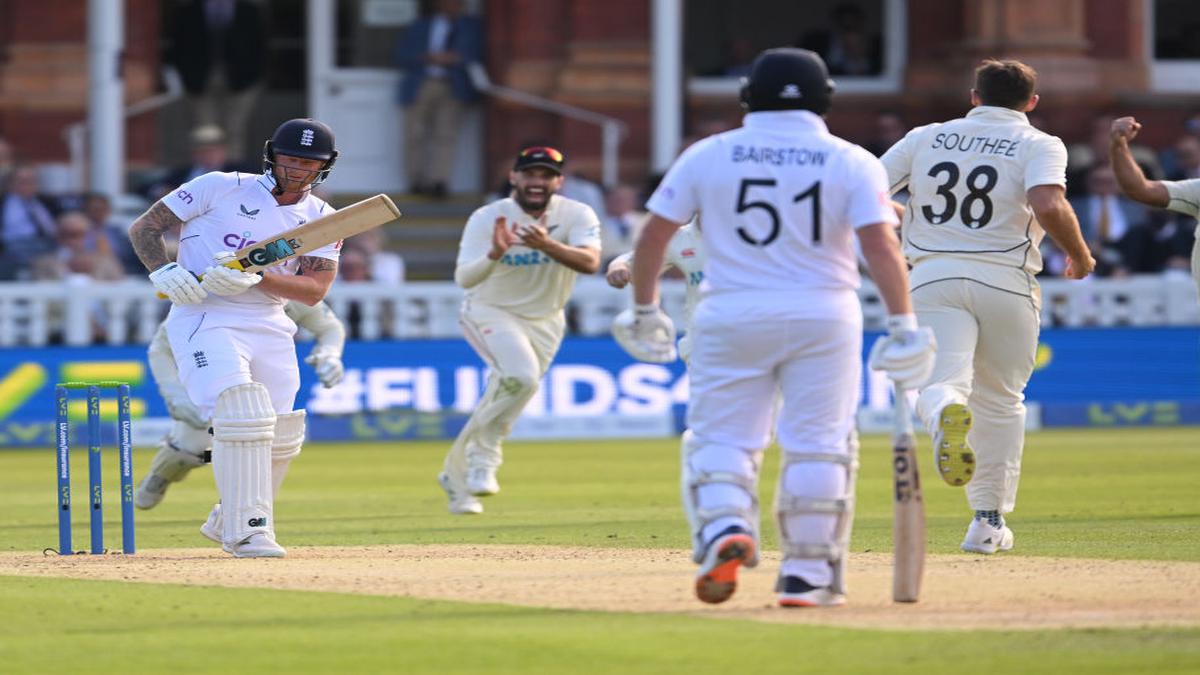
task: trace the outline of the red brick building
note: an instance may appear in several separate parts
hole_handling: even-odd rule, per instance
[[[1146,142],[1166,146],[1179,132],[1184,119],[1200,108],[1200,60],[1171,51],[1167,34],[1193,20],[1193,3],[1150,0],[861,0],[891,55],[885,65],[894,75],[858,86],[851,77],[836,98],[830,124],[835,132],[860,140],[868,133],[879,110],[895,110],[913,125],[962,114],[966,106],[970,70],[981,57],[1020,57],[1040,70],[1043,104],[1038,110],[1047,128],[1069,142],[1083,140],[1094,115],[1108,111],[1137,115],[1147,123]],[[621,179],[638,180],[652,169],[652,63],[662,48],[653,35],[652,13],[674,5],[686,15],[676,29],[683,33],[684,133],[701,121],[716,118],[737,123],[734,77],[694,77],[695,59],[719,52],[717,32],[737,24],[741,46],[786,35],[769,13],[786,4],[811,9],[821,21],[834,1],[762,4],[717,2],[713,0],[485,0],[480,7],[487,29],[487,68],[494,82],[618,118],[628,124],[629,134],[621,146]],[[62,129],[85,118],[87,88],[86,3],[76,0],[8,0],[0,5],[0,132],[24,158],[40,162],[66,162],[68,154]],[[601,139],[596,127],[492,99],[484,110],[484,147],[477,160],[482,187],[490,186],[522,139],[553,138],[571,155],[577,171],[599,177]],[[267,128],[283,114],[306,114],[304,102],[315,95],[301,74],[311,28],[300,17],[306,7],[329,6],[342,13],[344,1],[263,0],[272,33],[268,43],[274,75],[256,128]],[[126,49],[122,64],[128,103],[146,98],[158,89],[165,5],[154,0],[125,0]],[[167,148],[162,128],[179,122],[164,110],[128,120],[128,160],[133,167],[165,163],[179,148]]]

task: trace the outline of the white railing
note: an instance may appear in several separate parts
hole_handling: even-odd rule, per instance
[[[0,282],[0,347],[55,344],[86,345],[95,342],[114,344],[147,343],[169,307],[165,301],[157,300],[150,284],[140,279],[102,284],[79,277],[65,282]],[[1137,326],[1200,325],[1200,305],[1195,284],[1188,275],[1142,277],[1075,282],[1048,280],[1042,284],[1044,298],[1042,318],[1043,326]],[[414,282],[398,285],[367,283],[335,283],[327,299],[340,317],[356,317],[353,328],[361,340],[460,337],[457,320],[462,294],[458,287],[448,282]],[[580,278],[568,308],[578,335],[606,335],[612,318],[629,304],[629,292],[613,290],[598,277]],[[887,312],[874,286],[866,283],[860,292],[866,328],[881,329]],[[681,281],[664,280],[661,300],[666,311],[679,320],[686,291]]]
[[[483,93],[569,118],[596,125],[601,128],[602,140],[602,185],[611,189],[617,185],[619,178],[619,145],[622,139],[627,133],[627,125],[621,120],[577,107],[537,96],[527,92],[492,83],[483,65],[476,62],[467,65],[468,74],[476,88]]]

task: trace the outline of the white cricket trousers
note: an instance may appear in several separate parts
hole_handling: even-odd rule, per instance
[[[276,415],[292,412],[300,381],[294,338],[295,327],[262,316],[258,322],[236,317],[217,317],[214,312],[181,312],[172,310],[164,325],[180,377],[189,397],[204,417],[211,417],[218,396],[227,389],[236,385],[255,382],[266,386]]]
[[[684,503],[689,512],[742,512],[738,515],[691,523],[702,530],[692,534],[701,545],[732,524],[758,532],[756,496],[745,488],[757,484],[761,453],[769,442],[774,422],[783,459],[775,503],[784,505],[795,499],[826,500],[853,498],[853,472],[837,462],[810,460],[821,455],[844,457],[854,452],[852,441],[860,392],[862,357],[861,310],[854,292],[823,291],[807,298],[776,299],[750,293],[717,294],[703,299],[696,311],[689,368],[690,396],[687,420],[692,438],[686,442],[682,478],[685,485],[715,474],[740,476],[741,483],[704,484],[694,490],[693,504]],[[800,576],[817,587],[830,583],[833,571],[826,560],[794,559],[785,554],[789,543],[833,545],[848,532],[850,513],[840,516],[781,508],[776,511],[785,553],[782,574]],[[776,408],[776,394],[782,394],[782,408]]]
[[[975,422],[967,440],[976,453],[976,471],[966,490],[969,506],[976,510],[998,510],[1006,514],[1014,509],[1020,473],[1026,411],[1023,392],[1033,371],[1040,327],[1038,306],[1034,299],[964,279],[947,279],[928,283],[913,290],[912,297],[919,324],[932,328],[939,345],[933,375],[918,397],[917,412],[931,434],[936,430],[938,414],[950,402],[969,405]],[[1035,285],[1033,298],[1040,297]]]
[[[463,305],[460,321],[466,339],[487,365],[489,369],[487,384],[481,400],[452,446],[445,462],[445,470],[453,483],[462,484],[468,467],[479,466],[499,467],[502,462],[501,442],[511,430],[512,425],[537,391],[541,380],[561,344],[565,327],[565,319],[562,312],[540,319],[524,318],[497,307],[468,299]]]

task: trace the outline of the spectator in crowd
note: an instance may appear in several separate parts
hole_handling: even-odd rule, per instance
[[[1189,134],[1180,137],[1173,146],[1173,169],[1167,176],[1167,180],[1176,181],[1200,178],[1200,137]]]
[[[343,255],[348,252],[360,253],[365,267],[365,280],[390,284],[399,284],[405,281],[405,265],[402,257],[397,253],[386,249],[386,234],[382,228],[375,228],[361,233],[345,241],[343,248]]]
[[[751,66],[759,50],[748,36],[741,35],[732,37],[728,41],[726,51],[726,65],[721,74],[727,77],[745,77],[749,75]]]
[[[639,208],[639,194],[633,186],[626,184],[619,184],[606,195],[601,223],[601,271],[605,270],[609,261],[616,257],[633,250],[636,240],[647,214]]]
[[[852,2],[843,2],[835,6],[832,13],[832,26],[828,29],[810,32],[802,37],[798,46],[817,52],[825,61],[831,75],[867,76],[879,75],[882,71],[882,51],[880,37],[869,30],[866,12],[860,5]]]
[[[144,274],[144,267],[134,251],[128,236],[128,228],[131,221],[114,218],[111,201],[106,194],[91,191],[84,196],[82,207],[84,213],[90,221],[96,237],[107,244],[108,248],[118,261],[127,274]]]
[[[55,249],[55,204],[50,200],[40,195],[40,179],[36,168],[31,165],[18,165],[13,171],[9,190],[0,200],[0,280],[10,280],[22,277],[27,273],[32,260]]]
[[[338,273],[341,281],[355,283],[371,281],[368,262],[366,254],[356,248],[344,248],[339,257]]]
[[[903,138],[909,130],[909,126],[901,115],[894,111],[885,110],[878,113],[875,118],[872,138],[863,146],[877,157],[881,156],[889,149]]]
[[[439,198],[445,197],[454,159],[460,120],[469,105],[480,97],[467,72],[468,63],[483,61],[483,28],[478,18],[463,14],[462,0],[436,0],[433,12],[415,20],[397,41],[394,62],[403,71],[398,98],[405,111],[406,168],[412,192]]]
[[[227,137],[235,157],[247,157],[246,137],[247,123],[260,91],[264,65],[266,34],[258,3],[250,0],[190,0],[178,8],[172,33],[172,49],[165,59],[179,71],[188,97],[188,106],[193,116],[193,126],[218,124]]]
[[[188,164],[175,167],[150,186],[145,195],[150,200],[156,200],[192,179],[213,171],[228,172],[240,171],[248,173],[260,173],[259,165],[255,163],[244,163],[231,160],[226,134],[218,125],[207,124],[193,129],[190,135],[191,149],[191,158]]]
[[[7,192],[15,164],[15,157],[11,146],[6,139],[0,138],[0,194]]]
[[[605,198],[604,189],[598,184],[575,172],[567,173],[562,186],[558,193],[562,196],[587,204],[595,213],[603,213],[605,209]]]
[[[103,233],[96,230],[87,215],[79,211],[68,211],[58,216],[56,228],[56,244],[54,250],[34,260],[33,278],[43,280],[63,280],[74,274],[80,274],[97,281],[114,281],[124,277],[124,271],[112,252],[110,245]]]
[[[339,281],[352,284],[363,283],[371,281],[367,255],[362,250],[344,245],[339,257],[338,272]],[[363,339],[363,308],[358,301],[351,301],[343,307],[338,310],[342,317],[348,338],[354,340]]]
[[[1152,267],[1153,248],[1150,244],[1153,234],[1147,224],[1148,214],[1146,208],[1122,195],[1111,166],[1106,163],[1093,165],[1086,178],[1086,193],[1070,200],[1079,221],[1081,230],[1097,261],[1096,272],[1101,276],[1123,276]]]
[[[1067,191],[1070,196],[1079,195],[1088,182],[1088,178],[1095,164],[1108,164],[1109,133],[1114,117],[1110,114],[1102,114],[1093,118],[1087,142],[1068,145]],[[1134,145],[1130,147],[1135,160],[1147,176],[1157,180],[1164,176],[1162,166],[1155,152],[1146,146]]]

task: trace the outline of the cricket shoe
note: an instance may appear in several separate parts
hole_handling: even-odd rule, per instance
[[[736,592],[738,569],[754,558],[756,547],[754,539],[748,531],[738,526],[731,526],[720,533],[709,544],[696,575],[695,592],[698,598],[705,603],[715,604],[725,602]]]
[[[147,510],[157,506],[164,497],[170,482],[150,472],[145,476],[137,487],[134,497],[134,504],[138,509]]]
[[[846,599],[844,594],[835,592],[828,587],[814,587],[799,576],[779,576],[775,589],[778,594],[778,602],[780,606],[788,608],[838,606],[845,604]]]
[[[453,488],[448,475],[444,472],[438,475],[438,481],[448,498],[448,511],[452,514],[460,515],[467,514],[478,514],[483,512],[483,507],[480,501],[470,494],[463,493]]]
[[[972,520],[961,546],[962,551],[989,555],[994,554],[998,551],[1007,551],[1012,549],[1014,544],[1014,536],[1012,530],[1002,522],[999,528],[994,527],[984,520],[976,518]]]
[[[200,526],[200,533],[205,537],[218,544],[223,544],[222,533],[221,504],[217,502],[214,506],[205,522]]]
[[[975,455],[967,442],[967,436],[973,424],[973,418],[970,410],[965,404],[953,403],[944,407],[939,414],[937,428],[933,436],[933,448],[935,465],[944,482],[952,486],[963,486],[970,482],[975,470]]]
[[[277,543],[271,533],[265,532],[255,532],[239,542],[231,546],[223,546],[224,550],[238,558],[281,558],[286,556],[286,550]]]
[[[472,495],[477,496],[488,496],[496,494],[501,490],[497,480],[495,467],[482,466],[469,469],[466,480],[468,492]]]

